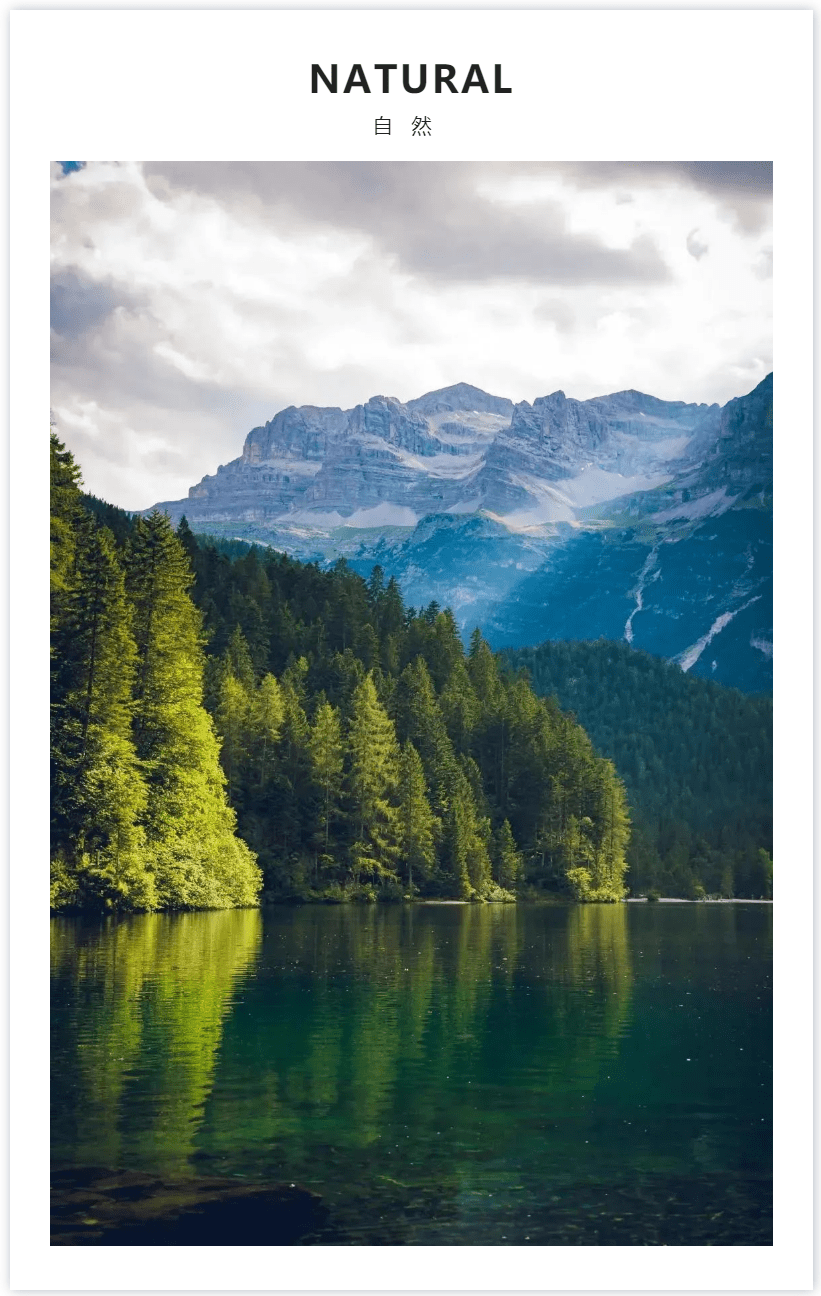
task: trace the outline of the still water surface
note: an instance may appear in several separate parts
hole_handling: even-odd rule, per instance
[[[321,1198],[321,1210],[290,1239],[304,1244],[729,1245],[771,1244],[772,1019],[771,1014],[772,909],[762,905],[320,907],[52,922],[52,1158],[56,1181],[70,1186],[132,1171],[132,1182],[297,1184]],[[81,1202],[64,1242],[122,1241]]]

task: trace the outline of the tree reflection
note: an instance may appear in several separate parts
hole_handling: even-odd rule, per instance
[[[52,920],[53,1128],[56,1161],[65,1159],[70,1142],[75,1164],[109,1164],[177,1171],[187,1166],[211,1087],[225,1018],[240,978],[249,968],[260,946],[262,921],[257,909],[202,914],[152,915],[81,925],[69,919]]]

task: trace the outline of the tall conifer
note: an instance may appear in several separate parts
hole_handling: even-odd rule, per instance
[[[217,907],[255,903],[261,881],[252,853],[235,835],[235,814],[226,801],[217,739],[210,719],[202,706],[203,660],[200,617],[188,594],[192,579],[185,551],[165,516],[157,511],[137,522],[128,553],[127,588],[133,605],[137,661],[135,696],[135,740],[149,789],[145,817],[147,839],[153,855],[158,899],[163,907]]]
[[[406,872],[407,887],[412,895],[414,890],[414,875],[418,884],[429,878],[434,868],[436,840],[441,824],[431,810],[428,799],[422,761],[412,743],[407,741],[401,749],[399,773],[399,808],[400,862]]]
[[[353,699],[353,709],[348,738],[349,755],[350,759],[348,785],[352,809],[353,844],[351,852],[355,878],[363,871],[382,876],[392,872],[398,853],[398,815],[396,805],[399,752],[394,725],[379,702],[373,680],[369,673],[356,689]]]
[[[340,817],[339,800],[341,791],[344,762],[344,748],[340,718],[337,710],[325,700],[318,707],[309,739],[309,748],[315,780],[321,792],[320,830],[323,850],[327,854],[330,844],[330,831],[332,822]]]
[[[132,705],[131,694],[136,655],[122,573],[110,532],[87,525],[76,541],[73,575],[53,638],[63,665],[64,691],[54,704],[55,734],[53,744],[55,778],[53,790],[54,845],[59,847],[51,902],[97,904],[107,907],[152,908],[155,901],[153,878],[146,868],[143,832],[138,823],[146,806],[147,794],[131,736]]]

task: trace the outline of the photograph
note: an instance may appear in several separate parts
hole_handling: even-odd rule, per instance
[[[773,1248],[773,160],[412,160],[52,161],[50,169],[50,1247]],[[425,145],[444,127],[451,99],[364,98],[387,66],[322,62],[315,94],[355,93],[360,129]],[[452,80],[493,100],[494,64],[404,66],[404,88]]]

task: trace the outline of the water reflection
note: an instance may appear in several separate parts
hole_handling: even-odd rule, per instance
[[[753,1239],[768,1228],[761,1188],[769,1173],[769,913],[689,906],[675,913],[660,906],[417,906],[328,907],[136,918],[90,925],[70,919],[53,920],[53,1163],[58,1167],[107,1166],[124,1170],[304,1184],[330,1209],[335,1237],[366,1243],[513,1240],[577,1242],[578,1201],[596,1202],[590,1238],[601,1240],[608,1196],[619,1202],[608,1235],[614,1242],[667,1241]],[[683,1202],[675,1233],[658,1223],[657,1203]]]
[[[261,943],[262,921],[258,910],[211,914],[151,915],[86,925],[67,918],[51,921],[53,1038],[52,1129],[57,1146],[73,1146],[72,1159],[78,1164],[104,1164],[175,1170],[186,1167],[212,1086],[225,1016],[238,980],[249,967]]]
[[[59,1156],[84,1164],[104,1156],[110,1164],[180,1170],[204,1146],[213,1157],[254,1158],[255,1149],[303,1145],[318,1137],[364,1149],[380,1141],[393,1124],[459,1132],[460,1142],[470,1144],[499,1118],[480,1101],[489,1086],[516,1093],[519,1104],[546,1090],[563,1095],[592,1088],[599,1067],[615,1047],[629,1011],[631,976],[624,907],[559,908],[536,916],[519,907],[421,906],[413,908],[307,909],[267,915],[266,923],[258,912],[145,917],[85,927],[65,918],[52,923],[56,1077],[55,1140]],[[236,986],[253,966],[239,1004]]]

